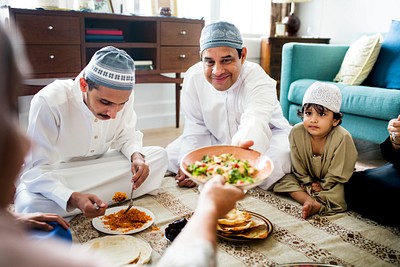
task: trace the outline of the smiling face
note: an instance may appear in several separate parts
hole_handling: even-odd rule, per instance
[[[205,76],[208,82],[213,85],[214,88],[219,91],[225,91],[229,89],[237,80],[240,74],[242,66],[245,61],[247,53],[246,47],[242,49],[242,55],[240,59],[237,50],[233,48],[229,47],[214,47],[206,49],[202,52],[202,56],[203,68]]]
[[[334,118],[334,113],[330,110],[325,108],[322,110],[316,110],[313,106],[309,106],[304,109],[303,116],[303,124],[306,129],[311,136],[316,137],[320,137],[322,138],[328,135],[332,128],[339,124],[340,120]]]
[[[84,96],[84,101],[88,108],[93,113],[95,117],[102,120],[115,119],[118,112],[124,107],[125,103],[129,100],[132,90],[120,90],[112,89],[99,85],[94,88],[90,90],[87,83],[84,78],[80,78],[80,87],[82,92]]]

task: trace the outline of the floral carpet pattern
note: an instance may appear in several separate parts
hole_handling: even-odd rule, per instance
[[[315,262],[345,266],[400,266],[400,229],[383,226],[373,221],[364,218],[353,212],[348,212],[326,217],[315,215],[305,221],[301,216],[301,206],[289,198],[276,195],[271,192],[256,188],[248,191],[245,198],[238,203],[238,207],[258,213],[269,219],[273,225],[273,230],[267,239],[248,243],[233,243],[222,240],[218,241],[217,261],[219,266],[273,266],[290,262]],[[181,188],[177,187],[173,177],[166,176],[159,194],[155,196],[147,195],[134,200],[134,205],[146,208],[153,212],[155,216],[155,223],[150,228],[132,235],[146,241],[152,246],[153,251],[150,264],[155,264],[171,243],[164,236],[164,230],[170,222],[183,217],[189,218],[196,206],[199,191],[195,189]],[[79,215],[70,221],[75,243],[81,243],[106,235],[93,228],[91,220]]]

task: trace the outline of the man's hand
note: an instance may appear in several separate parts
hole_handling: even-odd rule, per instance
[[[241,140],[238,145],[239,147],[248,149],[249,148],[254,145],[254,141],[252,140]]]
[[[56,214],[46,213],[29,213],[27,214],[14,214],[14,216],[17,222],[18,223],[26,227],[33,229],[40,229],[45,231],[49,231],[53,230],[53,226],[47,223],[50,222],[55,222],[65,229],[68,229],[70,226],[68,222],[63,219],[63,218]]]
[[[390,120],[388,124],[388,128],[387,128],[393,145],[395,148],[399,148],[400,146],[400,114],[397,118]]]
[[[135,152],[131,157],[132,164],[131,165],[131,171],[133,175],[131,180],[134,185],[134,189],[136,189],[146,180],[149,175],[150,169],[149,171],[149,167],[145,162],[145,160],[142,154],[138,152]]]
[[[100,216],[105,214],[105,211],[107,207],[107,204],[105,203],[99,198],[96,195],[87,193],[74,192],[68,201],[67,206],[68,209],[72,209],[77,208],[81,210],[84,216],[88,218],[92,218]]]
[[[179,169],[178,172],[175,177],[175,180],[178,185],[178,186],[183,187],[190,187],[188,188],[195,187],[196,185],[196,183],[191,180]]]
[[[218,218],[222,218],[226,214],[232,209],[234,208],[237,201],[243,198],[245,194],[243,190],[230,184],[225,183],[225,179],[220,175],[216,175],[205,184],[203,189],[200,194],[199,203],[199,209],[203,208],[207,210],[211,213],[210,215],[215,212]]]

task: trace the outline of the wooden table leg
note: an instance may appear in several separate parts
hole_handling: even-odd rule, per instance
[[[179,128],[180,120],[180,96],[181,88],[181,83],[176,83],[175,86],[175,95],[176,101],[175,99],[176,107],[176,128]],[[181,78],[181,74],[180,73],[176,73],[176,78]]]

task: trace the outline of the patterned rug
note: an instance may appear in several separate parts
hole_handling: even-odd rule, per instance
[[[301,206],[291,199],[276,195],[272,193],[256,188],[248,191],[245,198],[237,204],[241,208],[258,213],[269,219],[273,225],[273,230],[267,239],[249,243],[232,243],[222,240],[218,240],[218,250],[217,259],[220,266],[275,266],[279,264],[291,262],[315,262],[348,266],[400,266],[400,233],[399,229],[382,226],[373,221],[364,218],[353,212],[348,212],[326,217],[315,215],[307,220],[301,219]],[[164,230],[170,222],[183,217],[190,217],[196,205],[199,193],[197,189],[181,188],[177,187],[173,178],[166,176],[163,181],[163,185],[159,194],[155,196],[146,195],[134,201],[134,205],[146,208],[155,213],[155,222],[152,227],[132,235],[148,242],[153,248],[151,263],[155,265],[165,250],[171,243],[164,236]],[[78,214],[71,222],[75,243],[84,243],[94,238],[106,235],[92,228],[91,220]]]

